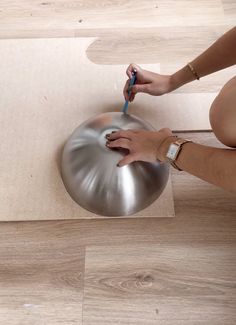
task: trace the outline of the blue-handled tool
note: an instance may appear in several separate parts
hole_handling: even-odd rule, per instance
[[[130,80],[128,93],[128,97],[130,97],[131,93],[131,87],[135,84],[136,80],[136,71],[133,71],[132,74],[132,78]],[[123,113],[126,114],[128,109],[129,101],[130,100],[126,100],[122,110]]]

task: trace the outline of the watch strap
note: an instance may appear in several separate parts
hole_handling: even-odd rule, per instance
[[[172,161],[169,160],[170,163],[172,167],[173,167],[179,171],[184,171],[178,167],[175,163],[176,162]]]
[[[177,140],[171,143],[177,145],[179,147],[178,150],[177,154],[174,160],[171,159],[167,157],[167,158],[169,162],[172,166],[173,167],[178,170],[181,171],[183,170],[181,169],[177,166],[176,161],[182,149],[182,147],[185,143],[189,143],[193,141],[186,139],[177,138]]]

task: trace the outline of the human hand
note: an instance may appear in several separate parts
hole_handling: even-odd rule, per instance
[[[137,93],[141,92],[146,93],[157,96],[167,93],[173,90],[173,88],[170,75],[163,75],[145,70],[138,65],[131,63],[127,69],[126,72],[129,78],[126,82],[123,92],[124,94],[125,100],[133,101]],[[131,87],[131,93],[130,98],[128,95],[130,79],[132,78],[132,73],[134,70],[136,73],[136,81],[135,85]]]
[[[119,167],[129,164],[135,161],[144,161],[148,162],[165,161],[165,157],[161,147],[162,143],[164,143],[167,138],[174,136],[172,132],[169,128],[163,128],[157,132],[142,130],[123,130],[112,133],[106,136],[108,140],[106,144],[108,148],[123,148],[128,150],[129,154],[124,157],[118,164]]]

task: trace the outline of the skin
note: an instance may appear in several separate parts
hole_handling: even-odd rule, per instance
[[[176,165],[183,170],[208,182],[230,191],[236,191],[236,148],[236,115],[236,76],[226,83],[212,104],[209,117],[213,132],[218,139],[224,144],[231,148],[223,149],[210,147],[195,143],[185,143],[176,161]],[[141,161],[154,162],[157,160],[161,162],[166,162],[166,154],[171,143],[173,143],[176,139],[169,128],[165,128],[155,132],[136,130],[120,131],[107,136],[107,146],[111,148],[126,148],[130,152],[119,162],[118,166],[122,167],[135,161]],[[157,96],[168,93],[197,78],[195,77],[187,65],[172,75],[162,75],[144,70],[135,64],[131,64],[126,71],[130,79],[132,71],[136,70],[137,82],[132,88],[131,95],[128,99],[128,94],[129,78],[124,86],[124,97],[130,101],[134,100],[136,94],[140,92],[146,93]],[[236,64],[236,26],[220,38],[204,52],[191,62],[192,65],[200,78],[220,70]]]

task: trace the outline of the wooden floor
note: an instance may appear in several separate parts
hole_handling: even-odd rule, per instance
[[[0,223],[0,325],[68,325],[72,324],[97,325],[147,325],[236,325],[236,196],[206,183],[182,172],[172,171],[176,218],[161,218],[53,221]],[[88,57],[97,64],[108,64],[127,63],[134,61],[142,63],[160,62],[161,72],[171,72],[195,56],[236,22],[236,4],[234,0],[196,0],[122,1],[62,1],[2,0],[0,4],[0,38],[97,36],[97,41],[91,45],[87,52]],[[201,82],[188,85],[178,91],[183,93],[208,92],[218,91],[225,81],[235,75],[235,67],[205,78]],[[213,134],[196,132],[182,135],[200,143],[219,146]]]

